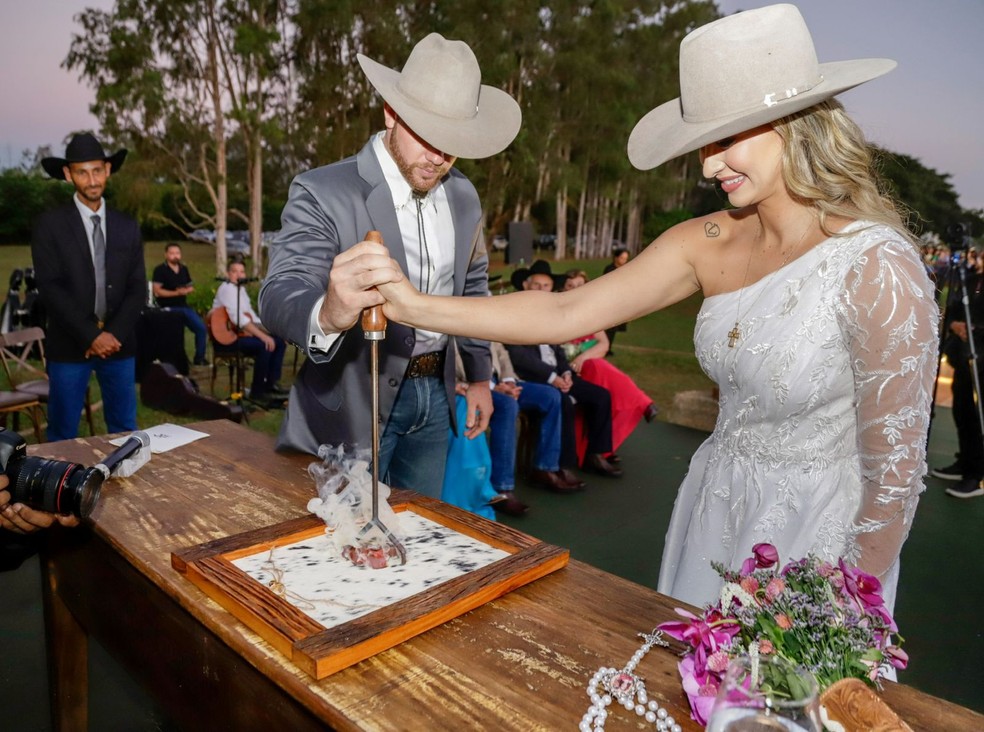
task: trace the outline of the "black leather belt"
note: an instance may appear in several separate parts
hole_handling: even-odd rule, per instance
[[[442,376],[444,364],[444,351],[436,351],[420,354],[412,357],[409,362],[406,373],[406,378],[416,378]]]

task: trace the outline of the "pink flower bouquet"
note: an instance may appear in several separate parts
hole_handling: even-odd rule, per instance
[[[676,612],[685,619],[659,625],[663,632],[688,646],[678,667],[694,720],[705,726],[730,660],[744,654],[775,654],[812,672],[822,690],[842,678],[857,677],[872,685],[891,667],[904,669],[909,659],[899,646],[898,628],[884,604],[879,580],[841,561],[836,565],[810,556],[778,568],[778,552],[772,544],[761,543],[753,546],[753,555],[744,561],[739,572],[728,570],[718,563],[711,564],[725,581],[719,602],[706,608],[699,616],[678,608]],[[784,680],[775,679],[775,685],[780,688]]]

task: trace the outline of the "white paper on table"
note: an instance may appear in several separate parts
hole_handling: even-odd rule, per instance
[[[149,435],[151,452],[155,454],[163,453],[210,435],[200,431],[169,423],[165,423],[143,430]],[[129,437],[128,435],[110,441],[111,444],[118,446],[123,444]]]

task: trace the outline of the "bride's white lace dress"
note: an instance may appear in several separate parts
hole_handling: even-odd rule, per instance
[[[736,570],[756,542],[769,541],[777,547],[782,563],[813,553],[832,560],[842,556],[881,576],[890,608],[894,603],[899,551],[911,524],[925,475],[925,444],[936,361],[939,312],[932,287],[915,248],[887,227],[856,222],[844,230],[850,235],[831,237],[781,269],[744,289],[742,293],[733,292],[707,297],[697,318],[694,345],[703,370],[720,386],[720,408],[714,434],[696,451],[676,501],[666,539],[658,590],[699,606],[717,600],[722,581],[709,564],[714,560]],[[727,343],[737,317],[741,336],[732,349]]]

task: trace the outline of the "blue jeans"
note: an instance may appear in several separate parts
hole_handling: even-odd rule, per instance
[[[384,431],[380,439],[379,460],[379,474],[382,481],[393,488],[408,488],[426,496],[440,498],[446,462],[450,424],[450,413],[444,381],[439,377],[404,378],[401,385]]]
[[[103,359],[95,357],[83,362],[47,362],[49,386],[47,441],[71,439],[77,436],[86,390],[92,373],[95,372],[101,391],[104,414],[109,434],[137,430],[137,406],[135,376],[135,358],[115,359]]]
[[[185,326],[194,333],[195,347],[194,362],[199,363],[205,361],[206,341],[207,332],[204,322],[193,308],[186,306],[180,307],[170,307],[166,309],[180,313],[183,317]]]
[[[552,472],[558,470],[561,447],[561,392],[553,386],[529,382],[518,382],[522,389],[518,400],[495,391],[492,393],[494,410],[490,422],[490,438],[489,446],[492,459],[492,485],[499,492],[514,490],[515,483],[516,446],[517,442],[516,421],[519,411],[528,411],[539,415],[539,434],[533,468]]]

